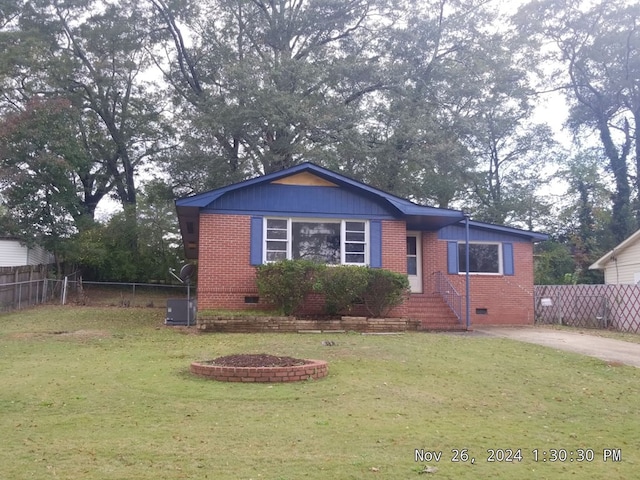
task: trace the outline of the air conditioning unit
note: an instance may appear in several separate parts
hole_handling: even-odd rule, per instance
[[[167,308],[165,321],[165,325],[178,326],[192,326],[196,324],[196,299],[187,300],[189,299],[167,299]]]

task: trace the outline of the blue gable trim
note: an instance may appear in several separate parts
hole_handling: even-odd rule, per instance
[[[258,177],[197,195],[176,200],[176,205],[179,216],[185,208],[193,207],[201,209],[210,209],[219,200],[236,192],[260,185],[268,185],[277,180],[302,172],[309,172],[359,195],[369,199],[371,203],[383,208],[387,214],[391,214],[396,218],[431,218],[437,228],[462,220],[464,217],[461,211],[422,206],[349,178],[337,173],[307,162],[278,172]],[[240,210],[249,210],[248,206],[243,206]],[[262,207],[259,211],[265,211]]]
[[[226,213],[245,213],[268,212],[272,214],[282,214],[302,216],[308,215],[333,217],[338,216],[355,216],[392,219],[397,217],[398,213],[383,205],[373,199],[344,188],[313,186],[305,186],[270,184],[261,184],[230,192],[211,203],[204,211]]]

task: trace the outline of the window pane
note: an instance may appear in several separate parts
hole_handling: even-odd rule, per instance
[[[351,232],[347,231],[346,234],[346,241],[364,242],[365,238],[364,232]]]
[[[407,255],[416,255],[417,251],[417,240],[415,236],[408,236],[410,237],[406,237],[407,249]]]
[[[346,230],[349,231],[357,231],[364,232],[365,230],[365,222],[346,222]]]
[[[285,219],[267,219],[267,229],[282,229],[286,230],[287,228],[287,220]]]
[[[287,242],[273,241],[267,241],[267,250],[270,251],[282,251],[286,252],[287,246]]]
[[[340,223],[293,222],[292,223],[292,257],[295,259],[306,259],[324,263],[333,264],[340,263]]]
[[[417,258],[415,257],[407,257],[407,273],[410,275],[417,275]]]
[[[495,244],[469,244],[469,271],[473,273],[500,273],[499,256],[499,245]],[[459,243],[459,258],[460,272],[466,272],[466,247],[464,243]]]
[[[351,253],[345,255],[345,259],[346,263],[357,263],[362,264],[366,261],[365,260],[364,254],[351,254]]]
[[[287,230],[269,230],[268,228],[267,233],[267,239],[274,240],[280,239],[285,240],[287,239]]]
[[[269,262],[281,261],[286,259],[286,252],[274,252],[268,251],[266,256],[266,260]]]
[[[365,245],[361,243],[348,243],[346,244],[345,245],[345,251],[348,252],[359,252],[364,253],[365,251]]]

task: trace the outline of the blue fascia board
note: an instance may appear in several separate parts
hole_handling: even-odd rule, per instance
[[[481,231],[493,236],[490,238],[500,239],[500,241],[508,241],[517,239],[520,241],[531,241],[535,242],[548,240],[549,236],[546,234],[525,230],[477,221],[469,221],[469,225],[473,240],[480,240]],[[440,230],[438,237],[443,240],[456,240],[460,241],[464,239],[464,223],[451,224],[448,228]]]
[[[202,208],[207,206],[222,196],[228,190],[222,189],[218,189],[188,197],[180,198],[175,201],[176,207],[197,207]]]
[[[390,215],[353,214],[355,213],[342,213],[338,214],[325,212],[312,213],[296,211],[282,211],[260,210],[247,210],[231,209],[227,210],[219,209],[201,209],[200,214],[218,214],[241,215],[250,215],[267,217],[298,218],[315,218],[330,219],[335,218],[346,219],[379,220],[393,220],[397,218]]]
[[[533,241],[545,241],[549,239],[549,235],[542,233],[505,226],[492,224],[481,222],[473,221],[469,222],[470,227],[485,229],[502,233],[515,235],[529,238]]]

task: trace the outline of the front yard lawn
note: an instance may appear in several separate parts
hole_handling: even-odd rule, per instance
[[[640,369],[608,365],[600,360],[513,341],[469,335],[410,333],[402,335],[195,334],[195,329],[163,327],[164,310],[135,308],[44,307],[0,316],[0,479],[25,479],[319,479],[516,479],[635,478],[640,467]],[[190,375],[189,362],[236,353],[258,353],[328,360],[329,376],[322,380],[288,384],[249,384],[219,383]],[[609,451],[622,461],[604,461],[603,454]],[[551,462],[550,450],[555,448],[558,461]],[[323,339],[335,342],[334,346],[323,346]],[[513,462],[487,460],[505,460],[511,450]]]

